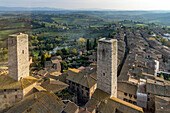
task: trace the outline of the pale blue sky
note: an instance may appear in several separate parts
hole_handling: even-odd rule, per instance
[[[0,6],[20,7],[49,7],[56,8],[73,9],[81,9],[81,8],[85,9],[93,8],[106,9],[110,9],[127,10],[170,10],[170,0],[0,0]]]

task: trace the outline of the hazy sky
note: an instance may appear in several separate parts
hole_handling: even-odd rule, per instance
[[[92,8],[109,9],[127,10],[170,10],[170,0],[0,0],[0,6],[20,7],[49,7],[56,8],[73,9],[78,9],[85,8],[87,9]]]

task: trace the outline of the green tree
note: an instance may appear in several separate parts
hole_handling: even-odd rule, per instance
[[[64,56],[65,55],[69,55],[69,49],[68,48],[65,48],[61,49],[61,50]]]
[[[153,32],[151,31],[148,32],[149,35],[153,35]]]
[[[88,38],[87,40],[86,47],[87,51],[91,50],[90,49],[90,42]]]
[[[64,56],[63,55],[63,54],[61,50],[59,48],[56,53],[56,55]]]
[[[78,40],[78,44],[81,46],[85,46],[85,38],[79,38]]]
[[[77,50],[75,48],[71,48],[70,51],[71,54],[77,55]]]
[[[67,70],[68,68],[68,66],[66,62],[64,61],[62,61],[60,62],[61,66],[61,71],[63,74],[63,70]]]
[[[94,50],[97,46],[97,39],[95,38],[94,41],[93,48]]]
[[[164,76],[163,73],[161,73],[160,78],[163,78],[164,80]]]
[[[39,56],[42,56],[43,55],[43,51],[41,50],[40,49]]]
[[[42,54],[41,59],[41,64],[44,68],[45,66],[46,58],[44,54]]]

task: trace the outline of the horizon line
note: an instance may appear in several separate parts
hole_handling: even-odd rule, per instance
[[[36,8],[42,8],[54,9],[58,10],[56,9],[65,10],[83,10],[81,11],[86,10],[97,10],[95,11],[99,10],[103,10],[118,11],[170,11],[170,8],[169,10],[161,9],[114,9],[100,8],[63,8],[49,7],[34,6],[32,7],[28,6],[26,7],[22,7],[16,6],[18,7],[10,6],[0,6],[0,7],[9,8],[29,8],[27,9]],[[47,9],[43,9],[45,10]]]

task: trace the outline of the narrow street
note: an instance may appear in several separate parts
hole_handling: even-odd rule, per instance
[[[127,38],[126,33],[125,31],[124,36],[125,48],[125,52],[124,57],[119,67],[117,74],[117,76],[119,76],[121,71],[126,59],[128,54],[129,54],[129,49],[127,43]]]

